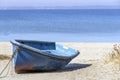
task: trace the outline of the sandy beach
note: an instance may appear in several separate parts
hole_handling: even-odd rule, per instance
[[[11,62],[10,66],[6,69],[6,70],[2,76],[3,76],[0,80],[32,80],[36,79],[36,80],[40,79],[38,80],[120,80],[120,74],[119,65],[112,62],[111,62],[107,64],[104,63],[104,58],[112,51],[113,47],[114,44],[118,44],[120,43],[88,43],[70,42],[57,42],[58,44],[62,44],[68,47],[75,48],[75,49],[80,51],[80,55],[79,55],[75,58],[63,69],[53,72],[39,72],[29,73],[17,74],[15,73]],[[8,42],[0,42],[0,54],[7,55],[9,56],[12,55],[12,45]],[[0,60],[0,73],[3,68],[4,68],[8,61],[9,60]],[[7,73],[8,71],[8,74],[9,75],[5,76]]]

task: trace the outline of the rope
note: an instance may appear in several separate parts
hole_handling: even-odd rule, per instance
[[[8,75],[8,72],[7,72],[6,76],[1,76],[3,73],[7,68],[14,57],[15,53],[18,51],[18,49],[15,50],[15,52],[13,53],[12,57],[9,59],[8,63],[6,65],[3,70],[0,72],[0,78],[6,77]],[[9,71],[9,70],[8,71]]]

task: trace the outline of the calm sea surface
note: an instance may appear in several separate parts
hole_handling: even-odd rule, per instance
[[[120,9],[79,9],[75,10],[0,10],[0,41],[8,41],[12,39],[27,39],[36,40],[55,41],[68,41],[87,42],[120,42]]]

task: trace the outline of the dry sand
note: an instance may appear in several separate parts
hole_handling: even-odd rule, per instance
[[[6,74],[8,71],[7,70],[9,70],[9,72],[7,76],[5,77],[0,78],[0,80],[35,80],[33,79],[38,80],[120,80],[120,73],[118,65],[113,63],[104,64],[104,60],[102,59],[106,58],[104,57],[110,53],[113,47],[113,44],[117,44],[115,43],[77,43],[73,42],[69,43],[65,42],[60,42],[60,44],[62,44],[68,47],[74,48],[80,51],[80,55],[79,55],[75,58],[63,69],[58,71],[52,72],[43,72],[29,73],[17,74],[15,73],[11,62],[10,68],[9,66],[2,76],[6,75]],[[0,46],[0,54],[11,55],[12,53],[12,48],[10,43],[4,42],[2,43],[1,41]],[[6,60],[1,60],[0,63],[0,71],[4,68],[5,64],[9,61]]]

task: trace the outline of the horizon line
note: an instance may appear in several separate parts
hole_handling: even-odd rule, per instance
[[[29,6],[25,7],[26,6],[18,7],[20,6],[14,7],[2,7],[1,5],[0,9],[4,9],[2,10],[9,9],[120,9],[120,6],[43,6],[37,7],[39,6],[32,6],[34,7]]]

